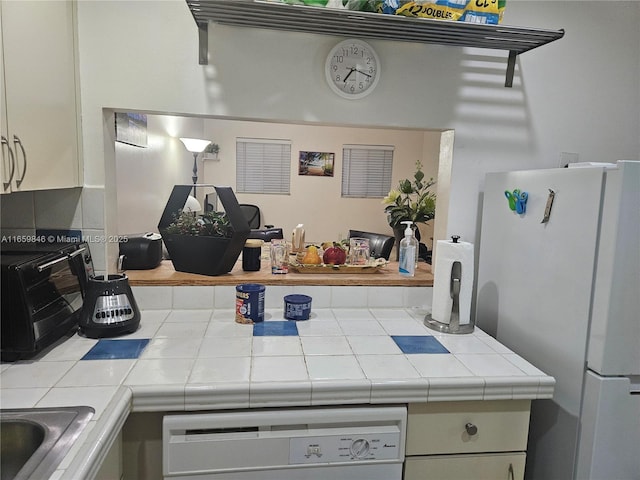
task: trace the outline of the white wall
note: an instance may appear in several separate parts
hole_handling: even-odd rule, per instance
[[[157,231],[157,226],[173,186],[177,184],[191,184],[193,157],[179,140],[180,136],[202,137],[203,123],[202,119],[193,119],[171,116],[147,115],[147,132],[148,146],[143,148],[116,142],[115,147],[117,194],[117,234],[124,235]]]
[[[455,129],[455,142],[447,235],[458,233],[466,240],[476,241],[484,173],[491,171],[558,166],[560,152],[578,152],[581,161],[607,161],[640,157],[640,2],[510,1],[504,16],[507,24],[566,30],[565,38],[519,56],[513,89],[503,88],[507,53],[388,41],[370,41],[381,56],[382,77],[374,93],[362,100],[348,101],[335,96],[324,82],[323,67],[326,54],[341,38],[319,35],[213,26],[210,35],[210,66],[197,65],[197,29],[184,1],[81,1],[78,7],[80,63],[85,159],[85,184],[105,184],[104,159],[111,157],[104,139],[102,108],[113,108],[265,119],[398,126],[422,129]],[[108,191],[115,179],[111,175],[105,185]]]

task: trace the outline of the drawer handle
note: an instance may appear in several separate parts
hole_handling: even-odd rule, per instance
[[[471,423],[467,423],[465,426],[465,429],[468,434],[468,435],[472,436],[477,434],[478,430],[477,426]]]

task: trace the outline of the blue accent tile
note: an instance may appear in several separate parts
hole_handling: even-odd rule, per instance
[[[125,359],[137,359],[150,341],[150,339],[125,339],[121,340],[109,339],[100,339],[84,356],[81,360]]]
[[[265,321],[263,322],[255,323],[253,326],[253,336],[298,336],[298,331],[296,322],[290,321]]]
[[[390,336],[394,341],[405,354],[422,354],[427,353],[431,354],[450,353],[439,341],[432,336]]]

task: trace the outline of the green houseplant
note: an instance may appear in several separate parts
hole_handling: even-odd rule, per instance
[[[412,179],[404,179],[400,180],[396,189],[392,189],[382,201],[389,225],[393,229],[396,240],[396,252],[399,252],[399,243],[403,237],[405,227],[401,222],[410,220],[414,222],[416,239],[420,240],[419,230],[417,226],[418,223],[425,223],[435,218],[436,194],[430,189],[436,182],[431,178],[425,181],[425,176],[422,170],[422,163],[418,160],[416,164],[416,170]]]
[[[407,179],[400,180],[397,189],[392,189],[382,201],[389,225],[394,229],[403,227],[401,222],[409,220],[415,223],[424,223],[435,218],[436,194],[429,189],[436,183],[432,178],[425,182],[425,176],[422,170],[422,165],[420,161],[417,161],[413,180]]]
[[[205,155],[207,154],[214,158],[217,158],[220,150],[220,148],[218,144],[212,142],[206,146],[203,152]]]
[[[186,212],[181,210],[176,214],[174,214],[174,221],[166,227],[166,231],[171,234],[190,235],[231,238],[233,231],[229,220],[224,212],[218,212],[212,211],[197,215],[191,212]]]

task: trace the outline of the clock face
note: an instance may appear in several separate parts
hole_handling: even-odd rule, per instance
[[[355,99],[362,98],[373,91],[379,79],[380,69],[379,57],[370,45],[360,40],[351,39],[340,42],[332,49],[327,58],[325,66],[326,79],[333,91],[344,98]]]

